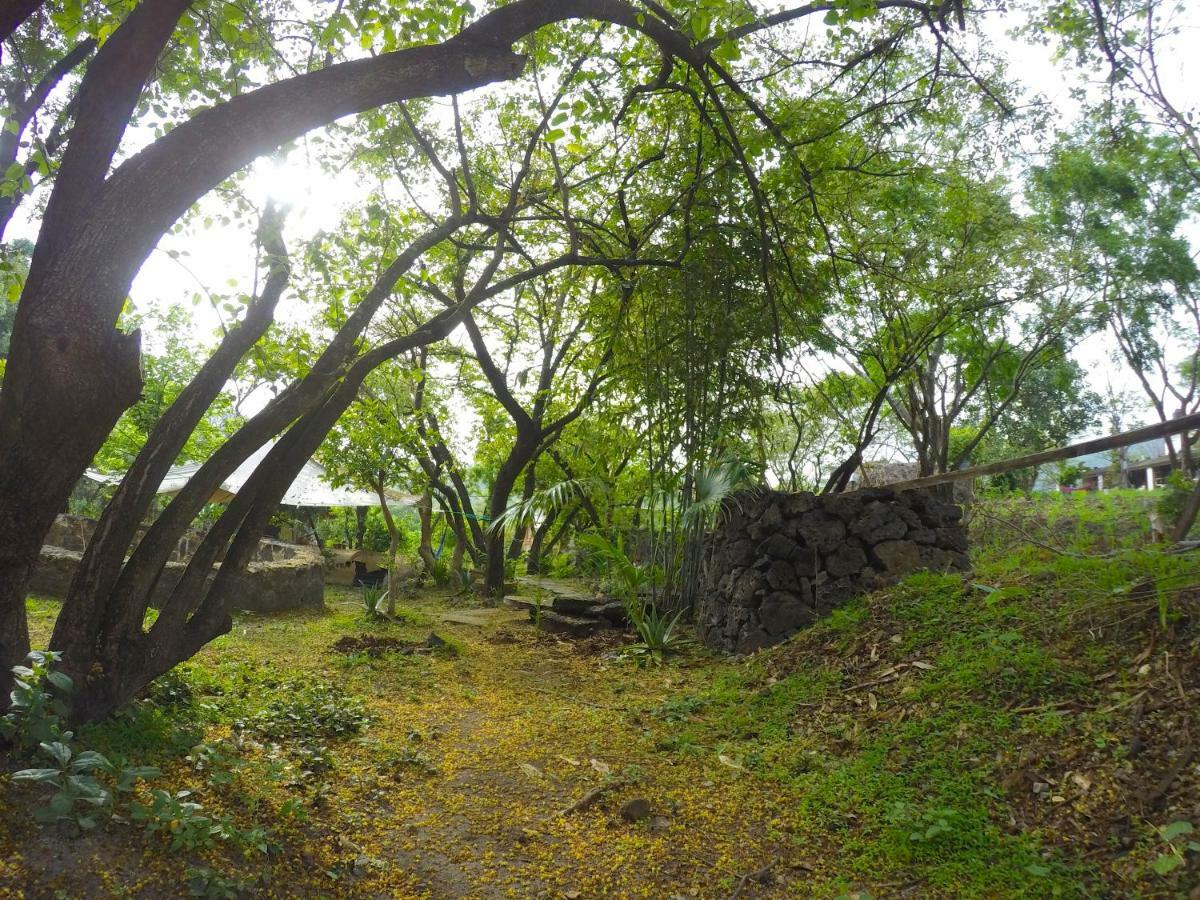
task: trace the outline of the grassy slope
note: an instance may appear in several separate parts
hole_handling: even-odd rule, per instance
[[[326,616],[249,617],[156,691],[156,699],[84,735],[86,745],[165,768],[159,786],[193,789],[208,813],[226,814],[243,827],[268,825],[279,850],[168,851],[161,837],[120,825],[81,840],[49,840],[18,813],[0,843],[0,888],[37,885],[34,896],[93,894],[97,884],[139,895],[177,895],[190,867],[205,866],[262,893],[303,896],[831,896],[868,892],[875,896],[1185,896],[1197,882],[1195,859],[1162,877],[1150,868],[1170,847],[1155,829],[1179,819],[1200,823],[1200,798],[1189,730],[1200,687],[1196,612],[1200,559],[1144,549],[1143,494],[989,503],[972,527],[976,573],[970,579],[921,573],[892,589],[857,601],[782,647],[733,663],[697,652],[670,666],[644,671],[608,658],[603,647],[556,642],[515,624],[498,630],[435,624],[460,653],[373,658],[330,651],[336,638],[369,631],[422,640],[446,601],[424,597],[403,626],[369,625],[344,595]],[[619,821],[619,806],[635,796],[649,799],[659,819],[631,826]],[[600,784],[610,787],[591,809],[561,817],[557,811]],[[239,764],[205,764],[187,749],[201,739]],[[340,696],[361,699],[374,724],[354,735],[354,705]],[[30,792],[5,786],[0,802],[27,809]],[[35,631],[46,634],[55,609],[34,602]]]

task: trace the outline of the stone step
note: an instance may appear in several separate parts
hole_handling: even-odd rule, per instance
[[[628,614],[624,603],[619,600],[607,600],[592,608],[592,614],[598,616],[614,626],[622,627],[628,624]]]
[[[543,610],[539,615],[536,610],[530,609],[529,617],[540,630],[550,633],[566,634],[577,637],[587,637],[604,626],[599,619],[567,615],[550,610]]]
[[[518,581],[522,586],[549,594],[553,597],[580,601],[581,602],[594,601],[595,597],[585,585],[567,581],[537,576],[521,576]]]
[[[553,595],[549,599],[550,608],[557,612],[569,615],[595,616],[600,614],[599,610],[603,608],[607,602],[604,598],[594,597],[559,595]]]
[[[540,606],[543,610],[548,610],[552,608],[550,599],[541,599],[527,596],[512,594],[508,594],[503,597],[501,602],[506,606],[514,609],[535,610]]]

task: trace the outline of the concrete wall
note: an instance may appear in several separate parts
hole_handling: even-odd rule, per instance
[[[921,491],[894,492],[885,488],[872,488],[839,495],[787,494],[769,491],[743,491],[726,500],[720,521],[708,544],[698,617],[699,634],[705,645],[721,651],[745,653],[782,641],[847,600],[920,569],[941,571],[969,569],[966,531],[961,522],[961,508]]]
[[[238,576],[233,608],[247,611],[270,612],[299,608],[323,609],[325,576],[323,558],[315,548],[263,539],[246,572]],[[30,583],[30,590],[34,593],[61,598],[65,596],[84,549],[95,528],[95,521],[78,516],[60,515],[49,533]],[[186,567],[186,561],[204,535],[189,532],[180,542],[157,584],[152,604],[158,606],[167,598]]]

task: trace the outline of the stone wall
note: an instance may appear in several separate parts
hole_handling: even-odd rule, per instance
[[[95,531],[97,521],[83,516],[59,514],[44,541],[45,545],[82,553]],[[265,538],[260,541],[253,557],[253,561],[267,563],[304,557],[314,559],[321,558],[315,548]],[[190,558],[205,536],[204,532],[188,530],[179,541],[171,557],[172,561],[183,562]],[[135,547],[147,530],[145,525],[139,525],[133,543]]]
[[[269,540],[262,540],[246,572],[239,575],[233,592],[235,609],[259,612],[272,612],[298,608],[323,608],[325,577],[323,557],[315,548]],[[60,598],[65,596],[87,543],[95,529],[95,522],[84,517],[60,515],[48,535],[37,566],[30,579],[30,590],[35,593]],[[181,540],[156,585],[152,604],[157,607],[168,597],[186,567],[186,561],[204,535],[192,532]]]
[[[786,494],[763,490],[738,492],[726,501],[719,523],[708,545],[698,615],[699,635],[710,648],[741,653],[778,643],[847,600],[920,569],[943,571],[968,569],[967,537],[960,508],[922,491],[895,492],[885,488],[870,488],[843,494],[818,496],[808,493]]]

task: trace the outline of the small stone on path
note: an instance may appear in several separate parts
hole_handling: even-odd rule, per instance
[[[623,804],[620,811],[621,818],[631,824],[641,821],[649,817],[651,813],[651,806],[647,799],[638,797],[630,800]]]

